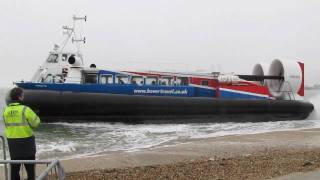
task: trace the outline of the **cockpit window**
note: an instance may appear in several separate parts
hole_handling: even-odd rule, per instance
[[[42,78],[41,82],[48,83],[62,83],[64,82],[63,77],[62,75],[53,75],[49,73],[50,74],[47,74],[45,78]]]
[[[58,54],[50,54],[47,60],[47,62],[52,63],[57,63],[58,61]]]
[[[44,78],[43,82],[48,83],[52,83],[54,78],[52,75],[53,74],[46,74],[48,75]]]

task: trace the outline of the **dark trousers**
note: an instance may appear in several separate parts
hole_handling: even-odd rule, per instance
[[[36,149],[35,140],[34,136],[26,138],[7,138],[7,140],[9,148],[10,155],[12,160],[35,160]],[[12,164],[11,167],[11,180],[20,180],[20,176],[19,173],[21,165],[22,164]],[[25,167],[27,172],[28,178],[28,180],[34,180],[35,178],[35,168],[34,164],[24,164]]]
[[[20,170],[21,164],[11,164],[11,180],[20,180],[20,176],[19,172]],[[33,164],[24,164],[27,174],[28,178],[28,180],[35,180],[35,165]],[[13,158],[10,159],[14,160],[35,160],[35,156],[31,157],[27,157],[11,159]]]

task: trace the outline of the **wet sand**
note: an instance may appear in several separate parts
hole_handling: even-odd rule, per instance
[[[173,142],[156,147],[135,152],[114,152],[92,156],[67,160],[63,160],[62,163],[67,173],[67,179],[173,179],[268,179],[281,176],[295,172],[300,172],[309,171],[320,168],[320,129],[308,129],[304,130],[273,132],[248,135],[235,135],[212,138],[198,139],[185,139],[178,142]]]

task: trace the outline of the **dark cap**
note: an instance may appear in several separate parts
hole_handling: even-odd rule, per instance
[[[23,89],[18,87],[16,87],[12,89],[8,92],[6,99],[7,104],[14,102],[17,102],[21,100],[19,99],[23,94]]]

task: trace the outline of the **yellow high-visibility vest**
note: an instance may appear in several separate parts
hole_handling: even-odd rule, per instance
[[[33,129],[38,127],[40,123],[40,119],[29,107],[22,105],[18,103],[10,103],[5,109],[3,115],[3,119],[5,126],[5,136],[8,138],[24,138],[33,136]]]

